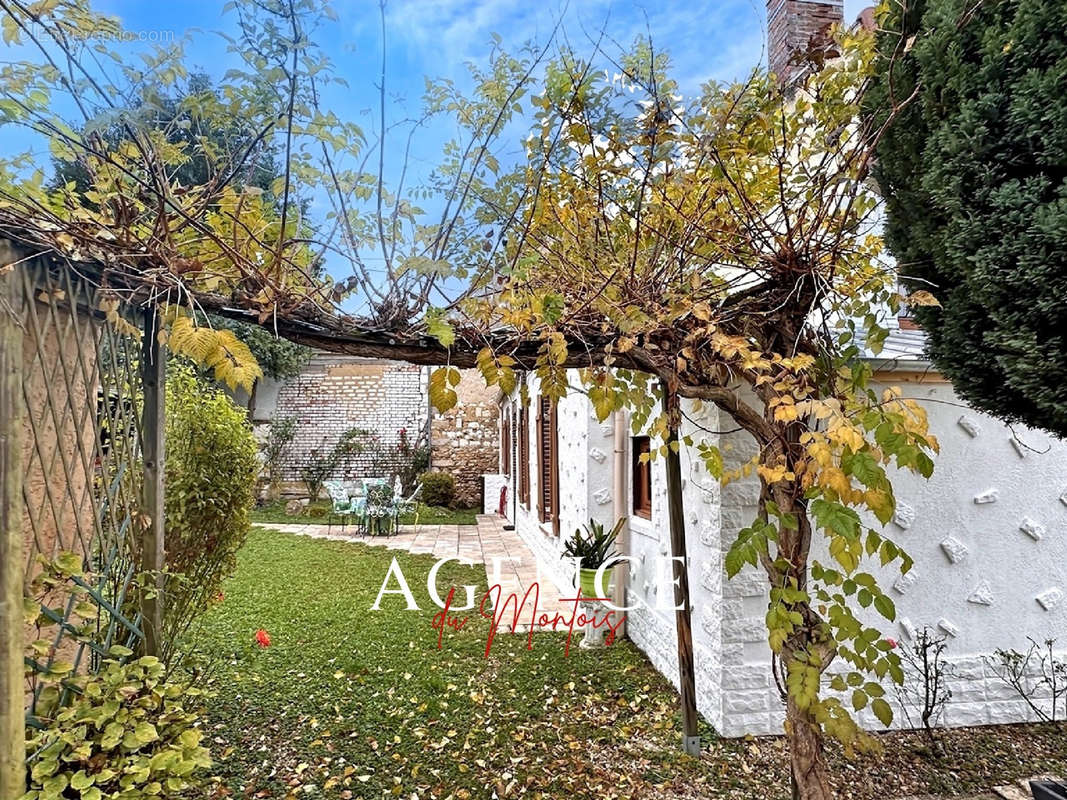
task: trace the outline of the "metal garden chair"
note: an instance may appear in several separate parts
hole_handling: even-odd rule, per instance
[[[332,503],[327,519],[329,531],[332,526],[332,521],[335,516],[339,518],[342,531],[344,531],[349,517],[357,514],[358,510],[355,505],[342,481],[328,480],[323,484]]]
[[[422,486],[420,482],[408,497],[397,500],[395,504],[394,530],[399,531],[399,516],[406,514],[414,514],[414,519],[413,525],[415,534],[417,534],[420,501]]]

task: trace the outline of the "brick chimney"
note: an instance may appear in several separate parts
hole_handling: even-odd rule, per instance
[[[831,25],[843,23],[843,0],[767,0],[768,26],[768,62],[770,71],[776,74],[782,83],[789,83],[803,71],[803,65],[797,63],[798,58],[802,59],[814,50],[824,50],[828,41],[827,34]],[[827,56],[834,55],[826,52],[820,55],[816,54],[813,60],[819,63]]]

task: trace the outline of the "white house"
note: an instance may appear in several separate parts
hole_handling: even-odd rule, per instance
[[[1032,429],[1010,428],[960,402],[949,383],[923,360],[923,334],[905,321],[895,321],[881,355],[870,358],[877,387],[896,386],[923,405],[942,448],[931,480],[903,473],[893,477],[898,509],[886,532],[906,549],[916,566],[905,576],[885,570],[881,578],[896,603],[897,621],[892,625],[871,614],[869,622],[906,646],[924,626],[946,638],[952,696],[943,721],[952,726],[1032,720],[1029,705],[991,671],[988,660],[999,649],[1027,650],[1031,642],[1058,638],[1061,652],[1067,641],[1067,444]],[[625,590],[628,635],[662,673],[678,684],[677,652],[663,460],[643,464],[638,456],[650,446],[649,438],[633,431],[624,412],[601,424],[584,394],[573,393],[555,405],[539,394],[536,377],[527,377],[528,407],[523,408],[518,390],[501,401],[501,471],[496,483],[507,487],[506,515],[539,559],[541,570],[563,588],[573,581],[573,566],[560,558],[565,540],[592,518],[610,526],[621,517],[628,518],[620,545],[630,564]],[[693,452],[682,449],[681,458],[698,710],[723,736],[781,733],[784,709],[773,679],[766,633],[767,585],[763,573],[749,567],[729,581],[722,561],[739,530],[755,520],[759,488],[755,475],[720,487]],[[840,1],[770,0],[769,49],[772,71],[787,73],[789,53],[842,14]],[[754,441],[712,406],[688,407],[683,433],[719,447],[729,469],[747,462],[755,453]],[[872,729],[880,726],[872,714],[862,713],[860,721]],[[497,493],[486,488],[494,511]]]
[[[891,625],[872,613],[867,621],[906,646],[924,626],[946,639],[952,671],[944,723],[955,726],[1032,720],[1029,705],[991,671],[988,660],[999,649],[1027,650],[1031,640],[1059,639],[1057,651],[1067,647],[1067,444],[1037,431],[1006,425],[963,404],[946,381],[923,360],[923,334],[905,321],[895,321],[880,356],[870,358],[877,387],[896,386],[923,405],[941,448],[931,480],[906,472],[892,477],[898,507],[886,533],[905,548],[916,564],[905,577],[892,565],[879,578],[895,600],[898,621]],[[536,555],[542,572],[563,589],[573,584],[573,565],[560,558],[564,542],[592,518],[609,526],[627,517],[620,548],[630,563],[625,589],[628,637],[677,685],[678,674],[664,462],[642,463],[639,456],[649,448],[650,438],[634,432],[624,411],[601,424],[584,394],[572,393],[555,405],[540,395],[536,377],[526,377],[529,405],[523,408],[518,390],[501,401],[501,471],[492,486],[507,486],[506,515]],[[749,567],[728,581],[722,561],[739,530],[755,520],[759,488],[755,475],[721,487],[694,453],[683,448],[681,459],[698,710],[723,736],[781,733],[785,710],[773,679],[764,619],[768,593],[764,573]],[[828,23],[841,20],[841,2],[817,0],[773,0],[767,5],[771,70],[787,73],[789,54]],[[710,404],[688,407],[682,433],[718,446],[729,470],[750,460],[756,443]],[[496,510],[498,493],[487,484],[487,509]],[[880,724],[869,712],[859,715],[863,724],[876,729]]]
[[[870,622],[905,645],[924,625],[946,638],[953,671],[945,723],[957,726],[1032,719],[1026,703],[991,673],[984,659],[999,648],[1025,650],[1030,641],[1059,637],[1067,645],[1067,504],[1067,444],[1030,429],[1014,430],[958,401],[950,385],[921,358],[922,333],[896,328],[879,359],[872,359],[877,384],[902,387],[905,396],[922,401],[942,448],[931,480],[903,472],[893,480],[899,507],[886,532],[905,547],[916,563],[906,577],[883,573],[899,612],[895,626],[872,615]],[[625,552],[632,557],[626,601],[628,635],[662,673],[677,683],[678,675],[663,460],[641,465],[638,457],[650,440],[632,432],[624,412],[600,424],[586,396],[574,392],[553,408],[531,375],[528,379],[530,406],[523,410],[517,393],[502,400],[502,481],[508,488],[507,516],[537,556],[543,572],[563,588],[571,585],[574,567],[560,558],[564,541],[591,517],[609,525],[622,515],[628,518]],[[681,454],[698,710],[723,736],[780,733],[784,710],[773,682],[764,620],[768,590],[763,573],[750,568],[728,581],[722,560],[737,532],[755,518],[759,481],[754,477],[721,486],[685,448]],[[743,432],[715,433],[737,427],[707,404],[699,413],[690,407],[685,432],[719,446],[730,468],[753,456],[755,443]],[[865,725],[879,727],[873,716],[863,716]]]

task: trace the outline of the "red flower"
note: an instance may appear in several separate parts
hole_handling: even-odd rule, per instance
[[[898,644],[896,640],[892,638],[887,637],[885,641],[887,642],[891,649],[897,648]]]
[[[220,603],[224,601],[224,593],[221,591],[219,591],[214,598],[215,602]]]
[[[271,640],[269,635],[264,629],[258,629],[255,635],[256,640],[259,646],[265,648],[271,646]]]

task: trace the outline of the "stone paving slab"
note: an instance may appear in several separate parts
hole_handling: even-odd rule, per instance
[[[536,582],[538,617],[542,612],[552,619],[558,615],[568,620],[574,609],[574,603],[563,603],[561,597],[570,596],[569,588],[563,594],[549,577],[549,569],[539,576],[536,557],[514,530],[504,530],[505,519],[492,515],[477,515],[477,525],[420,524],[417,528],[403,524],[394,536],[362,536],[355,527],[312,523],[302,524],[282,524],[256,523],[258,527],[309,537],[339,541],[357,542],[369,546],[429,555],[439,558],[457,558],[463,562],[485,565],[487,584],[500,583],[502,599],[513,593],[520,602]],[[529,629],[525,622],[532,620],[531,608],[534,597],[532,593],[516,631],[521,633]],[[493,581],[494,566],[499,568],[499,581]],[[501,627],[510,631],[512,626],[506,622]],[[514,620],[509,613],[506,619]]]
[[[993,787],[993,793],[992,797],[996,800],[1031,800],[1032,794],[1030,787],[1030,781],[1063,782],[1063,778],[1058,776],[1046,774],[1019,780],[1014,783]]]
[[[956,800],[1032,800],[1032,794],[1029,787],[1030,781],[1054,781],[1063,782],[1063,778],[1052,775],[1036,775],[1012,783],[993,787],[991,792],[981,794],[964,798],[956,798]],[[945,800],[941,795],[921,795],[899,798],[899,800]]]

